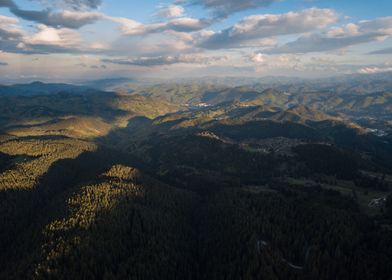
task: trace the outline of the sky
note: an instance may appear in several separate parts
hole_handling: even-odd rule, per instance
[[[171,79],[213,76],[259,77],[268,76],[285,76],[310,78],[334,76],[349,74],[368,74],[392,71],[392,0],[384,0],[200,0],[144,1],[94,0],[0,0],[0,82],[24,80],[62,81],[75,81],[122,77]]]

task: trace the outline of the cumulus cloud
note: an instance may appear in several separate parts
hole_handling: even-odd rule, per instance
[[[175,18],[182,17],[184,14],[184,9],[182,6],[176,5],[167,5],[169,6],[164,6],[159,8],[156,14],[158,17],[163,18]]]
[[[165,26],[162,30],[171,30],[179,32],[190,32],[200,30],[208,26],[210,23],[209,21],[201,19],[187,18],[180,18],[173,20],[165,24]]]
[[[226,17],[234,13],[241,11],[255,8],[260,7],[265,7],[270,5],[275,2],[280,1],[278,0],[221,0],[178,0],[177,3],[183,3],[191,5],[199,5],[207,9],[212,11],[216,17]]]
[[[65,47],[75,47],[79,46],[81,41],[79,33],[73,30],[64,28],[58,29],[50,27],[43,25],[38,25],[38,32],[34,34],[30,37],[25,39],[24,42],[25,44],[34,46],[35,45],[55,45]]]
[[[61,28],[61,29],[50,27],[43,25],[39,25],[37,28],[37,32],[31,35],[25,36],[21,42],[17,46],[16,52],[29,53],[49,54],[54,53],[82,53],[88,51],[93,51],[85,47],[83,47],[79,33],[71,29]]]
[[[355,25],[351,23],[337,28],[333,28],[321,34],[313,34],[302,36],[296,40],[279,47],[268,50],[266,52],[271,54],[286,53],[299,53],[322,52],[340,49],[359,44],[384,40],[392,36],[392,17],[383,17],[385,18],[380,18],[370,21],[361,21]]]
[[[0,38],[1,42],[8,40],[12,40],[20,37],[24,35],[23,31],[18,25],[19,22],[18,19],[10,17],[0,15]]]
[[[264,67],[275,68],[288,68],[297,67],[302,64],[301,60],[298,56],[294,55],[286,55],[272,56],[259,52],[255,52],[255,53],[245,56],[246,60],[253,63],[260,65],[260,64],[264,66]]]
[[[18,19],[11,17],[4,16],[0,15],[0,50],[10,52],[12,52],[17,49],[17,45],[18,45],[25,35],[25,32],[19,27],[19,23]]]
[[[18,24],[19,23],[17,19],[3,16],[0,16],[0,50],[11,53],[38,54],[65,53],[84,53],[82,52],[97,53],[101,50],[94,44],[84,46],[79,33],[75,30],[66,28],[55,28],[41,24],[37,25],[35,32],[26,32],[21,29]]]
[[[260,53],[255,53],[249,56],[248,55],[248,59],[252,62],[257,63],[262,63],[266,61],[266,56],[264,54]]]
[[[275,15],[271,14],[248,16],[238,23],[231,27],[220,32],[210,34],[201,39],[198,45],[203,48],[209,49],[236,48],[246,46],[251,42],[265,38],[282,35],[298,34],[312,31],[316,29],[325,27],[330,24],[336,22],[338,17],[335,11],[328,9],[322,9],[312,8],[297,12],[291,12],[284,14]]]
[[[69,11],[65,10],[56,12],[48,8],[44,10],[39,11],[27,10],[21,9],[14,1],[10,0],[0,0],[0,7],[4,7],[9,8],[10,12],[16,16],[25,20],[31,21],[53,27],[60,28],[64,27],[67,28],[78,29],[86,25],[94,23],[103,18],[102,14],[96,12],[80,11]]]
[[[129,19],[125,18],[113,17],[105,17],[112,21],[120,24],[120,30],[126,35],[130,36],[145,35],[167,31],[182,32],[192,32],[204,29],[206,27],[210,24],[207,20],[190,18],[186,17],[179,18],[173,19],[167,22],[161,23],[145,24]]]
[[[136,58],[128,59],[103,59],[102,62],[123,65],[129,65],[149,67],[170,65],[182,63],[187,64],[204,64],[206,65],[221,61],[227,60],[227,57],[223,56],[216,56],[210,57],[202,56],[195,54],[181,54],[183,55],[171,56],[145,57]]]
[[[211,31],[209,27],[218,21],[210,15],[200,19],[186,16],[184,8],[191,8],[183,5],[200,5],[220,17],[225,17],[236,12],[268,5],[278,0],[187,0],[175,1],[170,5],[159,6],[152,16],[152,22],[140,22],[126,18],[113,17],[94,10],[102,4],[102,0],[28,0],[40,2],[43,8],[35,11],[27,8],[15,0],[0,0],[0,6],[8,9],[13,17],[0,15],[0,50],[11,53],[34,54],[55,54],[59,53],[85,55],[92,54],[107,58],[85,64],[76,60],[72,64],[86,69],[106,69],[106,62],[110,70],[118,69],[114,65],[129,65],[141,72],[169,68],[164,66],[179,64],[185,68],[185,64],[200,66],[206,69],[219,69],[217,73],[238,67],[242,69],[255,69],[271,74],[294,73],[292,71],[336,73],[351,73],[372,74],[392,71],[391,65],[383,64],[342,64],[342,59],[331,55],[330,51],[348,51],[350,46],[362,43],[385,40],[392,36],[392,17],[387,17],[343,25],[331,28],[340,18],[335,10],[314,8],[278,14],[264,14],[248,16],[228,28],[218,31]],[[84,26],[95,23],[100,20],[112,21],[107,27],[119,28],[123,36],[115,32],[106,37],[98,37],[98,26],[93,26],[91,32],[87,29],[82,32],[78,30]],[[392,47],[373,51],[368,54],[392,54]],[[32,25],[28,27],[23,23],[22,19],[32,21]],[[231,58],[230,63],[235,65],[228,66],[226,54]],[[317,52],[311,55],[298,55],[310,52]],[[0,66],[7,66],[6,62],[0,61]],[[345,57],[349,62],[351,57]],[[12,68],[3,68],[7,71]],[[4,56],[5,61],[10,61]]]

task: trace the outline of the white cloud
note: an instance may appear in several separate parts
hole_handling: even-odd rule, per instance
[[[381,73],[392,72],[392,67],[387,67],[383,68],[377,67],[365,67],[358,70],[359,75],[360,74],[376,74]]]
[[[64,28],[58,29],[50,27],[43,25],[38,25],[38,32],[31,36],[32,37],[25,38],[24,43],[28,45],[48,45],[66,47],[75,47],[79,46],[81,41],[79,33],[73,30]]]
[[[355,52],[351,53],[349,47],[357,44],[382,41],[392,37],[392,17],[388,17],[334,26],[340,17],[335,10],[314,8],[278,14],[261,14],[248,16],[228,28],[218,31],[210,31],[217,29],[217,18],[193,18],[186,15],[185,10],[192,7],[183,3],[201,5],[219,16],[227,16],[236,12],[268,5],[276,1],[241,0],[198,0],[174,1],[172,5],[160,6],[150,20],[141,22],[126,18],[113,17],[93,10],[101,6],[101,0],[39,0],[45,7],[41,10],[35,11],[22,9],[11,0],[0,0],[0,7],[5,7],[17,17],[0,16],[0,51],[23,57],[33,54],[41,55],[50,61],[51,54],[61,53],[66,54],[91,55],[100,62],[87,62],[85,68],[102,69],[101,58],[106,57],[105,62],[111,63],[110,71],[121,68],[117,65],[128,65],[137,66],[128,68],[147,73],[169,68],[160,66],[180,64],[173,69],[190,69],[199,65],[209,65],[204,69],[211,68],[220,69],[219,74],[225,75],[225,69],[234,68],[261,69],[269,74],[281,74],[296,71],[340,73],[347,71],[363,73],[378,73],[390,71],[390,65],[380,64],[381,58],[370,55],[364,64],[358,65],[359,58]],[[378,51],[364,50],[373,54],[391,54],[390,41],[385,41],[383,50],[380,44],[366,45]],[[112,21],[99,31],[100,25],[80,29],[89,24],[93,24],[100,20]],[[21,25],[22,19],[30,21],[31,26],[26,24]],[[5,69],[13,68],[13,60],[5,59],[12,65]],[[345,56],[339,56],[335,53],[343,51]],[[117,27],[122,33],[114,32]],[[230,63],[223,63],[230,57]],[[303,55],[310,52],[317,54]]]
[[[106,17],[107,19],[119,24],[121,32],[127,35],[140,35],[144,33],[145,33],[145,27],[143,24],[133,20],[127,18],[117,17]]]
[[[18,19],[15,18],[2,15],[0,15],[0,24],[5,24],[14,25],[18,23],[19,22]]]
[[[257,63],[262,63],[266,61],[266,58],[264,54],[260,53],[256,53],[249,56],[249,60],[252,62]]]
[[[17,39],[16,38],[23,36],[24,32],[23,31],[19,26],[19,22],[17,18],[16,18],[0,15],[0,37],[1,41]]]
[[[35,32],[28,32],[21,30],[16,19],[8,18],[8,19],[2,16],[0,19],[0,44],[1,50],[11,53],[34,54],[68,53],[97,53],[100,51],[105,50],[105,45],[96,42],[88,43],[83,42],[80,33],[75,30],[67,28],[55,28],[41,24],[37,25]],[[3,27],[8,29],[6,34],[2,34]],[[10,35],[12,30],[12,36]]]
[[[108,49],[108,47],[105,43],[97,42],[92,42],[89,46],[89,48],[99,50],[103,50]]]
[[[164,6],[159,8],[156,14],[158,17],[163,18],[176,18],[181,17],[184,15],[184,11],[185,12],[183,7],[178,5],[170,5],[168,6]]]
[[[392,36],[392,17],[383,17],[385,18],[380,18],[370,21],[361,21],[356,24],[351,23],[337,28],[333,28],[323,33],[316,33],[308,35],[305,35],[292,42],[290,42],[282,46],[268,50],[267,52],[272,54],[283,53],[298,53],[321,52],[336,50],[359,44],[384,40]]]
[[[161,23],[144,24],[130,19],[125,18],[113,17],[105,17],[112,21],[120,24],[120,29],[124,35],[132,36],[153,34],[167,31],[184,32],[192,32],[196,31],[201,30],[206,27],[210,24],[209,22],[201,19],[196,19],[192,18],[184,17],[173,19],[167,22]]]
[[[14,51],[18,49],[18,46],[24,35],[25,37],[25,32],[23,31],[19,25],[19,23],[18,19],[11,17],[4,16],[0,15],[0,51],[10,52]]]
[[[246,46],[251,42],[259,39],[283,35],[298,34],[312,31],[316,29],[323,28],[330,24],[334,23],[338,18],[337,14],[335,11],[328,9],[322,9],[312,8],[297,12],[291,12],[284,14],[280,14],[276,15],[270,14],[249,16],[245,18],[240,22],[231,27],[220,32],[215,33],[205,38],[199,42],[199,46],[207,49],[236,48]]]
[[[302,63],[301,59],[298,56],[294,55],[286,55],[272,56],[259,52],[257,52],[250,55],[246,56],[247,60],[250,62],[257,64],[262,65],[266,68],[291,68],[296,67],[298,68]]]

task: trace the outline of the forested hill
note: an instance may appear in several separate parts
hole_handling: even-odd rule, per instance
[[[140,85],[132,82],[132,87],[117,90],[113,81],[102,81],[102,85],[110,85],[112,92],[71,85],[48,85],[39,83],[11,86],[0,89],[0,279],[314,279],[372,279],[390,280],[392,273],[392,132],[390,111],[391,101],[389,91],[356,94],[336,88],[327,93],[323,91],[325,84],[319,84],[319,91],[310,94],[307,87],[301,91],[296,82],[290,89],[287,84],[268,89],[256,83],[245,86],[190,84]],[[123,86],[125,80],[115,80]]]

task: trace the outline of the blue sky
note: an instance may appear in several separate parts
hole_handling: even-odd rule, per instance
[[[369,1],[337,0],[175,0],[166,2],[150,0],[141,1],[97,0],[0,0],[0,74],[4,82],[22,79],[38,79],[54,81],[68,81],[122,76],[135,77],[156,77],[173,79],[182,77],[219,76],[270,76],[279,75],[305,77],[321,77],[356,73],[367,74],[392,71],[392,0]]]

